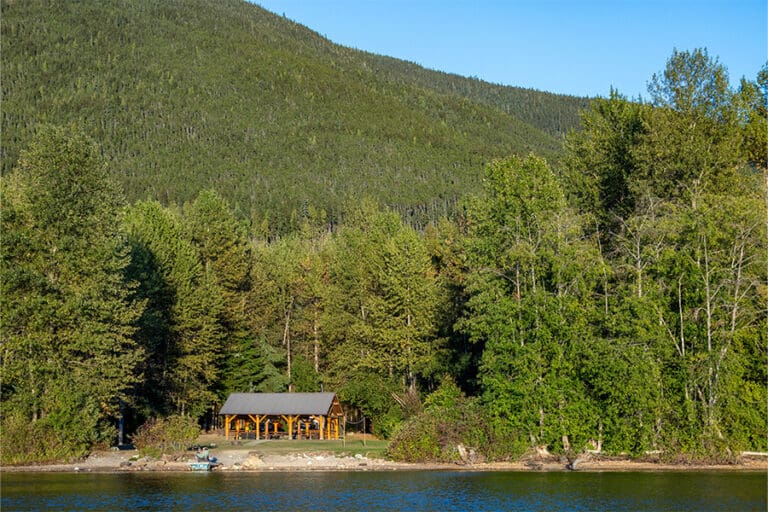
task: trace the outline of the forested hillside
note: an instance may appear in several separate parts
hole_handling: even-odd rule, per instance
[[[535,90],[487,83],[476,78],[460,76],[427,69],[412,63],[379,55],[367,54],[369,64],[379,73],[396,82],[412,83],[447,94],[464,96],[468,99],[492,106],[542,130],[559,139],[567,135],[569,131],[579,126],[579,112],[589,107],[590,100],[586,98],[567,96]]]
[[[184,203],[206,188],[214,188],[231,201],[239,216],[267,218],[274,229],[285,232],[292,211],[306,217],[309,206],[325,211],[329,222],[337,221],[350,198],[367,195],[402,212],[421,225],[451,210],[462,192],[478,189],[483,165],[495,157],[532,152],[554,158],[561,150],[562,134],[577,124],[576,111],[586,100],[498,86],[418,68],[414,65],[337,46],[306,28],[240,0],[159,0],[84,2],[35,0],[2,2],[3,174],[7,174],[40,123],[76,124],[98,142],[129,199],[157,199],[164,204]]]
[[[595,100],[581,118],[583,130],[568,135],[560,167],[539,155],[512,155],[486,164],[480,191],[463,196],[455,213],[418,230],[395,209],[370,199],[350,200],[343,222],[330,231],[323,215],[310,204],[291,232],[276,238],[240,217],[232,201],[211,187],[184,204],[166,205],[154,198],[125,201],[113,170],[122,166],[117,157],[76,127],[42,126],[20,153],[14,170],[0,179],[3,202],[0,265],[1,458],[4,464],[80,458],[95,446],[115,443],[117,417],[126,417],[130,436],[139,424],[210,424],[228,392],[335,390],[348,413],[364,414],[372,431],[391,440],[389,455],[402,460],[458,460],[458,443],[489,459],[508,459],[538,450],[573,456],[588,449],[605,453],[738,463],[741,451],[768,451],[768,368],[765,357],[768,344],[768,67],[731,89],[725,67],[703,50],[674,52],[663,71],[650,78],[649,103],[631,102],[618,93]]]

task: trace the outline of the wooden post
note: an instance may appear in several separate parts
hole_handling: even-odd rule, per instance
[[[320,416],[319,435],[319,439],[322,440],[324,439],[325,417],[326,416]]]
[[[255,439],[258,440],[260,439],[260,426],[261,422],[264,418],[264,416],[258,415],[254,416],[249,414],[249,416],[254,423],[256,428]]]
[[[289,439],[293,439],[293,425],[294,421],[297,421],[299,417],[297,416],[293,416],[289,415],[289,416],[282,415],[282,417],[288,424],[288,433]]]
[[[229,439],[230,424],[230,415],[225,415],[225,438],[228,439]]]

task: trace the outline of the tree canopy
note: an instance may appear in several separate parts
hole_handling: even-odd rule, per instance
[[[393,437],[392,456],[452,460],[457,444],[473,447],[486,457],[507,459],[535,449],[565,454],[586,450],[735,461],[742,450],[768,450],[765,348],[767,342],[768,197],[765,160],[757,150],[766,122],[765,72],[731,90],[723,67],[703,50],[675,53],[651,83],[652,102],[629,101],[616,91],[583,113],[583,131],[569,134],[562,166],[534,153],[507,156],[487,163],[481,189],[467,192],[454,211],[421,229],[399,208],[368,198],[348,202],[341,222],[328,222],[327,212],[306,202],[279,221],[292,229],[279,233],[265,227],[265,215],[244,219],[223,192],[208,187],[184,203],[164,204],[154,198],[125,203],[99,145],[77,129],[44,126],[20,156],[14,171],[2,177],[1,302],[3,463],[78,457],[95,445],[113,441],[116,417],[122,412],[132,426],[166,416],[213,425],[218,405],[229,392],[336,390],[351,416],[364,417],[375,433]]]

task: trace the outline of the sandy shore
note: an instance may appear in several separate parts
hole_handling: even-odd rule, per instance
[[[318,453],[297,453],[285,455],[278,455],[240,449],[212,450],[211,455],[218,460],[213,471],[230,472],[259,471],[385,471],[430,470],[497,471],[568,471],[564,460],[538,460],[530,459],[521,461],[467,464],[422,464],[402,463],[357,455],[353,457]],[[0,470],[16,472],[120,472],[143,471],[191,471],[190,464],[195,459],[193,454],[172,458],[153,459],[139,456],[137,452],[127,451],[94,452],[86,459],[75,463],[21,466],[3,466]],[[594,472],[611,471],[763,471],[768,473],[768,461],[766,457],[743,458],[739,464],[720,465],[676,464],[636,461],[628,459],[591,457],[578,461],[577,470]]]

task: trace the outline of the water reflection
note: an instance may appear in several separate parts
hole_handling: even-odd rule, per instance
[[[374,472],[250,473],[211,473],[27,474],[6,473],[2,475],[2,510],[294,510],[438,510],[442,511],[479,510],[531,511],[536,510],[740,510],[766,510],[766,475],[761,473],[492,473],[439,471],[435,472]]]

